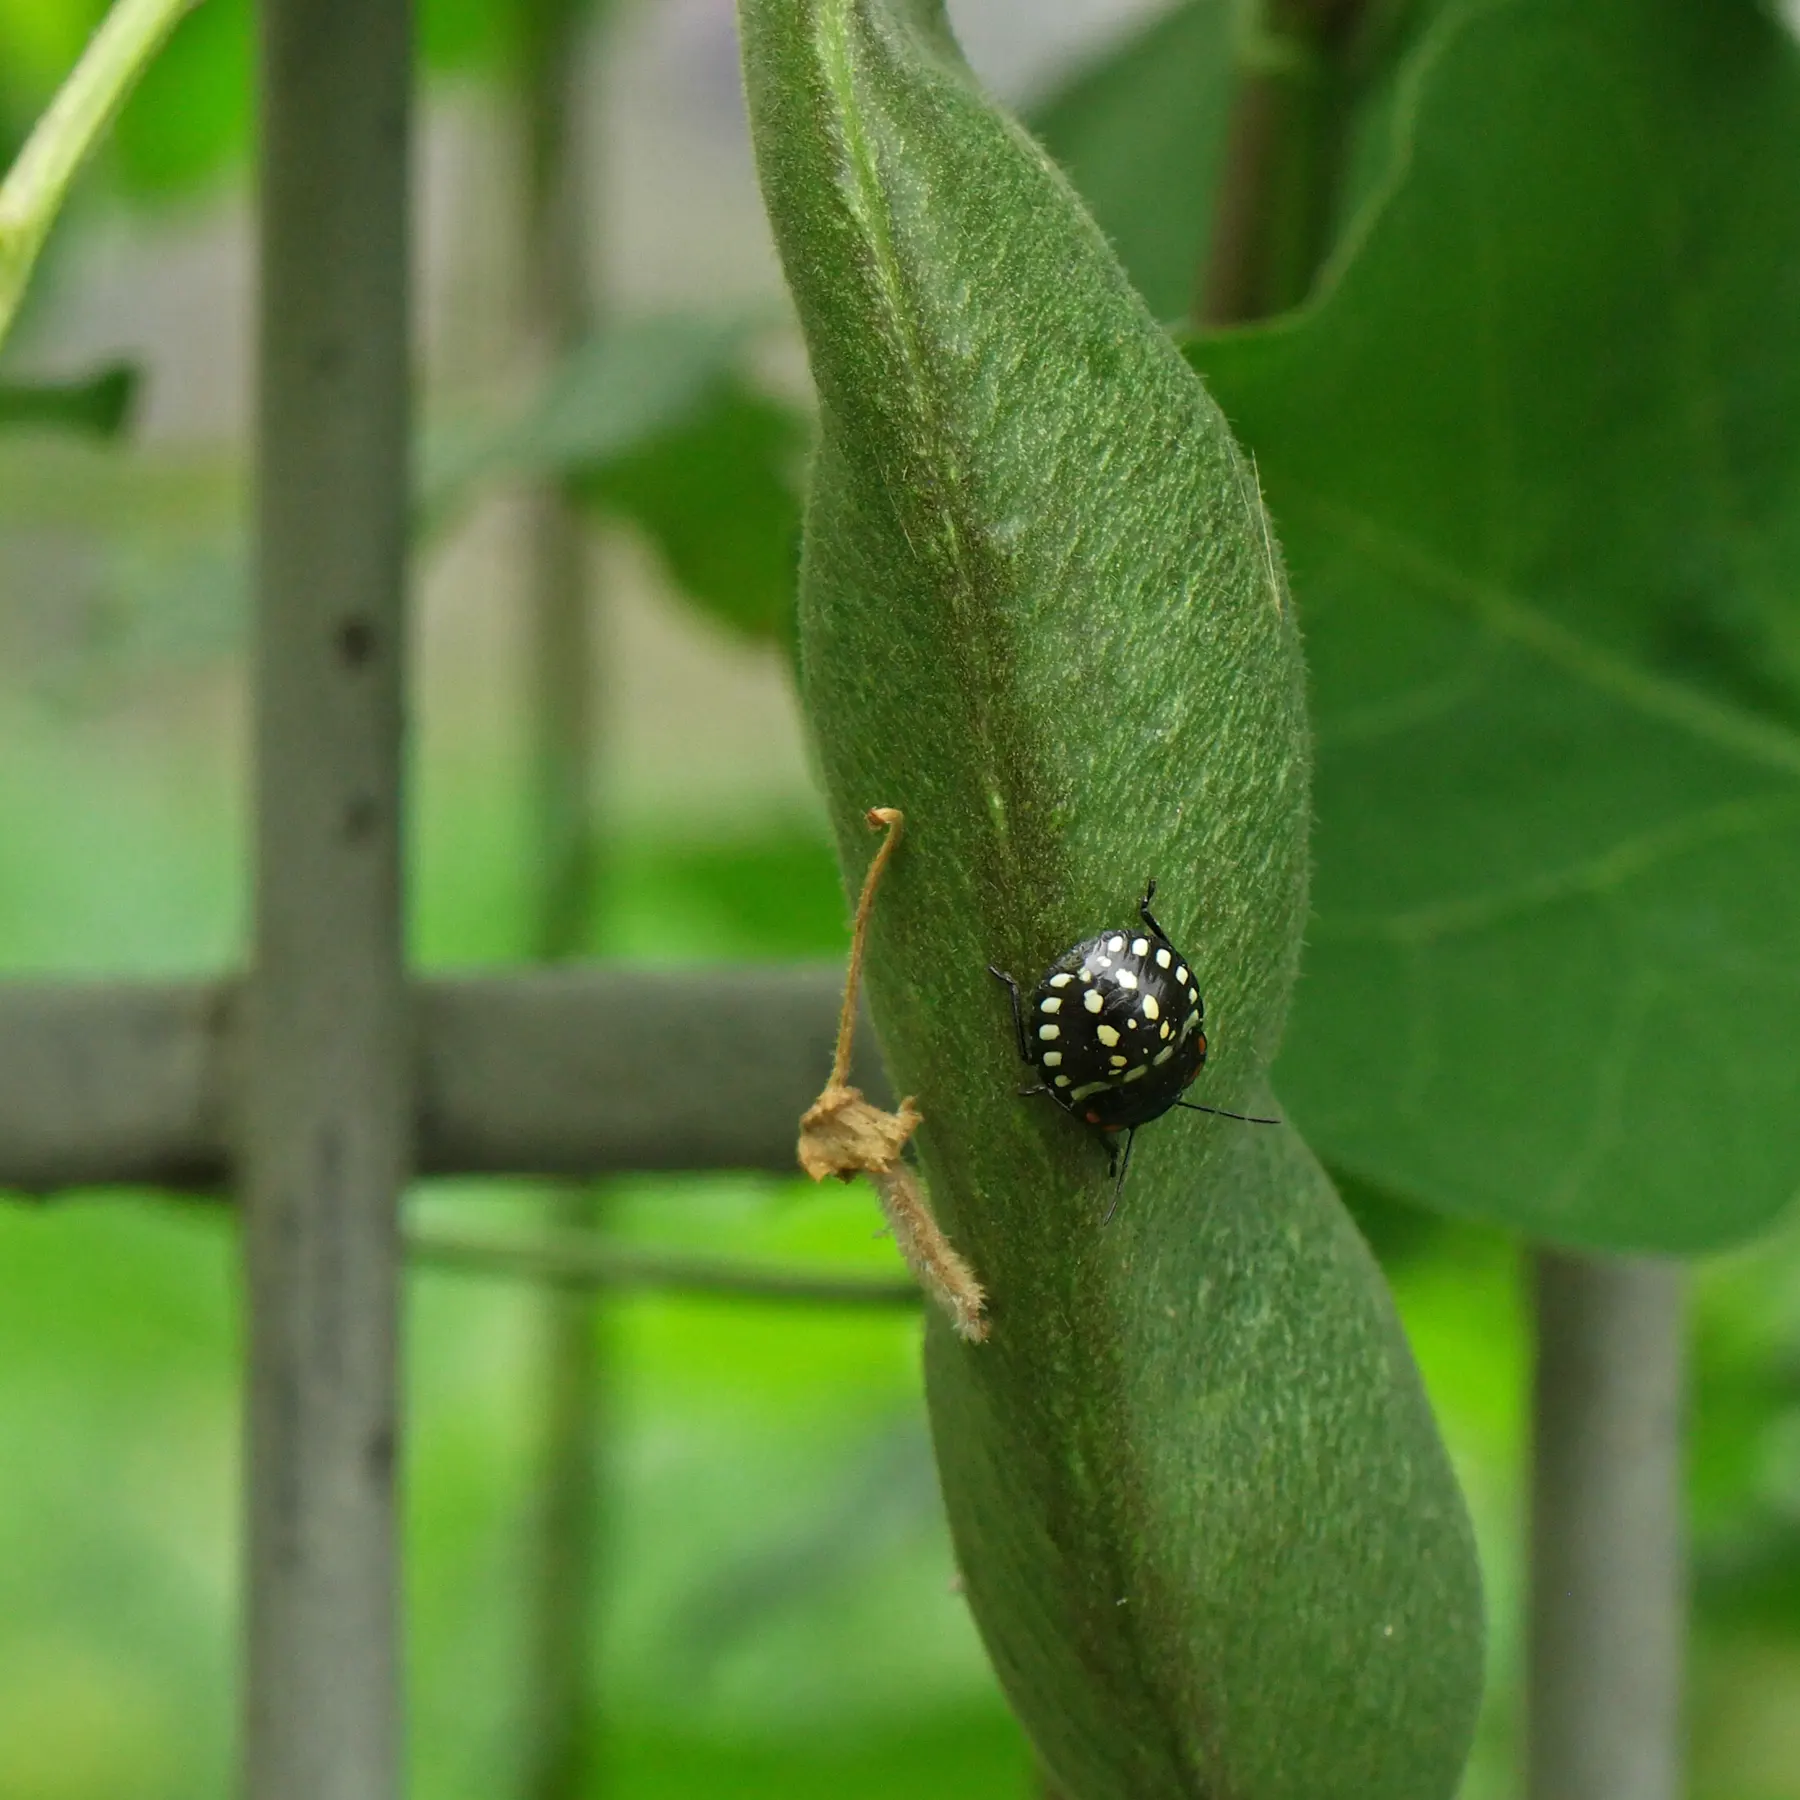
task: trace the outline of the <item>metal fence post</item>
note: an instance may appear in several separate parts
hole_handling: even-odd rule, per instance
[[[1532,1257],[1537,1341],[1532,1489],[1526,1792],[1532,1800],[1675,1800],[1683,1788],[1682,1671],[1686,1623],[1681,1469],[1685,1274],[1678,1264],[1541,1250]]]
[[[409,380],[408,157],[411,32],[407,0],[264,0],[261,23],[260,300],[255,669],[255,904],[240,1172],[246,1203],[248,1399],[245,1791],[250,1800],[392,1800],[399,1790],[399,1639],[395,1504],[399,1260],[396,1212],[411,1153],[401,909],[401,718]]]

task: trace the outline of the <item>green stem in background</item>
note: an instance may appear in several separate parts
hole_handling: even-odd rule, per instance
[[[31,134],[0,187],[0,343],[8,334],[34,265],[76,173],[122,104],[125,97],[194,0],[118,0]]]
[[[525,1237],[516,1233],[485,1235],[414,1228],[406,1234],[406,1251],[413,1262],[485,1275],[511,1277],[575,1291],[611,1290],[660,1291],[776,1304],[917,1310],[923,1298],[913,1281],[834,1275],[803,1268],[785,1268],[617,1245],[592,1232],[564,1232]]]
[[[1333,202],[1338,188],[1349,83],[1347,64],[1368,0],[1259,0],[1244,11],[1237,44],[1237,78],[1216,200],[1211,248],[1197,287],[1194,314],[1203,326],[1225,326],[1261,318],[1298,304],[1305,296],[1328,248]]]
[[[528,1800],[573,1800],[595,1791],[598,1723],[595,1689],[595,1616],[601,1577],[609,1388],[595,1286],[565,1283],[542,1298],[541,1411],[534,1574],[529,1594],[524,1791]],[[596,778],[599,733],[591,544],[581,513],[561,482],[546,480],[529,494],[526,543],[529,766],[532,780],[534,951],[543,962],[565,961],[589,951],[597,893],[600,825]],[[526,287],[532,358],[544,370],[556,367],[591,333],[595,321],[586,260],[596,232],[581,142],[582,52],[596,9],[580,0],[525,0],[517,102],[524,139]],[[546,1199],[547,1223],[554,1234],[593,1234],[603,1221],[603,1192],[590,1182],[558,1184]]]

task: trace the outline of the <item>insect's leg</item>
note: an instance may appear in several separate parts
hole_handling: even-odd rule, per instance
[[[1110,1223],[1117,1209],[1128,1171],[1135,1139],[1135,1126],[1126,1130],[1124,1150],[1122,1156],[1114,1149],[1113,1154],[1113,1164],[1117,1171],[1111,1201],[1102,1222],[1103,1229]]]
[[[1222,1109],[1185,1101],[1177,1101],[1176,1105],[1185,1109],[1199,1111],[1243,1122],[1264,1125],[1277,1125],[1283,1123],[1281,1119],[1244,1115]]]
[[[1023,1087],[1016,1090],[1018,1097],[1032,1097],[1052,1094],[1052,1090],[1048,1085],[1040,1084],[1033,1086]]]
[[[1032,1061],[1024,1024],[1021,993],[1015,978],[990,964],[988,972],[1007,986],[1010,991],[1013,1017],[1020,1056],[1026,1062]]]
[[[1145,893],[1140,902],[1140,917],[1154,935],[1165,943],[1169,942],[1167,935],[1149,909],[1157,889],[1157,882],[1153,876],[1148,879]]]

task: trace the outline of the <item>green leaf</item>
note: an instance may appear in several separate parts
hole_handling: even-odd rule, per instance
[[[418,13],[420,50],[428,66],[435,70],[463,71],[507,69],[515,62],[527,13],[551,10],[546,0],[422,0]]]
[[[603,510],[632,521],[655,546],[680,591],[706,614],[753,638],[791,635],[800,528],[799,473],[809,432],[798,413],[732,377],[721,382],[686,422],[578,477],[577,490]]]
[[[22,140],[25,129],[48,102],[107,12],[105,0],[0,0],[0,84],[7,124]]]
[[[753,325],[743,316],[715,318],[665,314],[607,327],[571,352],[548,377],[528,408],[498,428],[456,438],[442,437],[427,445],[426,512],[435,518],[462,500],[476,483],[498,477],[540,479],[579,476],[639,450],[688,424],[722,383],[736,375]]]
[[[253,27],[249,0],[206,0],[183,21],[120,114],[114,142],[117,165],[126,189],[141,195],[165,196],[192,189],[242,161],[249,141],[254,74]]]
[[[1319,731],[1316,923],[1280,1079],[1322,1155],[1390,1190],[1552,1239],[1613,1248],[1695,1250],[1759,1228],[1800,1189],[1800,911],[1783,898],[1800,888],[1800,214],[1789,198],[1800,147],[1800,49],[1748,0],[1697,8],[1681,0],[1505,0],[1450,9],[1420,47],[1396,113],[1390,183],[1313,305],[1285,321],[1199,344],[1196,360],[1254,453],[1303,601]]]
[[[749,105],[764,191],[806,336],[823,413],[801,576],[803,687],[842,857],[853,882],[872,852],[863,809],[897,805],[909,824],[875,914],[868,985],[897,1086],[919,1097],[921,1157],[938,1216],[991,1292],[992,1339],[970,1347],[934,1319],[925,1351],[935,1444],[967,1594],[1003,1684],[1039,1752],[1071,1799],[1447,1800],[1468,1744],[1480,1679],[1480,1603],[1467,1521],[1379,1274],[1319,1167],[1296,1134],[1177,1114],[1145,1130],[1113,1224],[1103,1145],[1044,1100],[1024,1101],[1005,994],[985,972],[990,962],[1030,980],[1070,943],[1130,917],[1146,872],[1161,876],[1162,918],[1206,982],[1215,1053],[1199,1092],[1212,1104],[1261,1110],[1306,919],[1307,756],[1299,643],[1253,478],[1224,425],[1043,153],[979,96],[933,0],[742,0]]]
[[[131,415],[139,385],[139,371],[134,365],[116,364],[85,380],[60,383],[30,383],[0,382],[0,429],[50,426],[111,438],[123,431]]]
[[[661,316],[609,327],[569,355],[523,414],[498,429],[437,437],[427,448],[424,513],[428,528],[442,524],[481,483],[499,478],[560,479],[597,508],[632,521],[656,547],[682,592],[711,617],[755,637],[784,632],[792,610],[799,512],[797,472],[809,430],[794,409],[752,389],[741,372],[757,321],[748,317]]]
[[[786,1737],[766,1729],[745,1740],[678,1736],[658,1721],[633,1718],[617,1732],[613,1762],[620,1792],[655,1795],[661,1800],[825,1800],[920,1800],[983,1800],[1026,1792],[1029,1770],[1017,1732],[996,1704],[989,1709],[954,1712],[935,1705],[910,1710],[902,1723],[850,1731],[828,1727]]]
[[[1032,128],[1074,183],[1145,301],[1159,318],[1172,321],[1188,314],[1207,252],[1232,87],[1234,36],[1229,0],[1193,0],[1177,7],[1066,84],[1032,114]]]

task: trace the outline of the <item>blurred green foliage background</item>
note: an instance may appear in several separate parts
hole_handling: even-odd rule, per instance
[[[594,954],[643,961],[840,956],[844,903],[785,699],[780,627],[804,410],[760,235],[730,96],[729,6],[655,0],[620,9],[594,89],[607,115],[604,280],[626,322],[537,402],[508,269],[509,96],[520,15],[499,0],[431,0],[422,17],[435,80],[426,116],[427,536],[414,695],[413,946],[427,966],[516,961],[531,941],[513,485],[550,454],[598,508],[606,826]],[[19,426],[0,438],[0,972],[80,975],[213,970],[242,960],[244,920],[241,369],[197,425],[131,321],[130,274],[183,258],[198,233],[241,268],[251,18],[245,0],[205,0],[136,95],[54,247],[6,372],[78,375],[115,350],[149,361],[144,431],[119,445]],[[603,1603],[596,1618],[604,1792],[620,1796],[1011,1798],[1029,1791],[1028,1762],[958,1600],[931,1479],[911,1317],[634,1297],[598,1309],[594,1352],[605,1370]],[[231,1785],[238,1405],[234,1233],[222,1211],[147,1195],[0,1207],[0,1793],[13,1800],[222,1796]],[[408,1493],[412,1792],[424,1800],[517,1792],[540,1310],[516,1283],[420,1271],[410,1288]],[[1800,1800],[1800,1229],[1794,1224],[1700,1266],[1691,1475],[1696,1600],[1693,1718],[1695,1800]],[[1493,1617],[1491,1698],[1465,1800],[1514,1795],[1526,1356],[1517,1246],[1497,1229],[1444,1222],[1354,1184],[1348,1192],[1389,1271],[1480,1530]],[[615,1183],[608,1223],[628,1240],[889,1271],[895,1260],[861,1191],[728,1177]],[[1182,7],[1149,53],[1118,38],[1147,8],[1067,7],[1068,56],[1126,42],[1061,114],[1073,167],[1145,91],[1218,39],[1218,18]],[[102,11],[93,0],[0,0],[0,136],[14,146]],[[953,6],[1013,90],[1068,76],[1037,56],[1053,13]],[[1118,236],[1164,311],[1177,311],[1205,220],[1172,208],[1167,232],[1123,216]],[[518,1222],[538,1204],[527,1184],[431,1184],[409,1203],[432,1220]],[[1205,168],[1217,145],[1202,81],[1173,91],[1158,154]],[[728,248],[658,252],[643,220]],[[660,105],[673,122],[633,145],[629,125]],[[621,86],[665,81],[635,113]],[[569,416],[585,368],[598,397]]]

